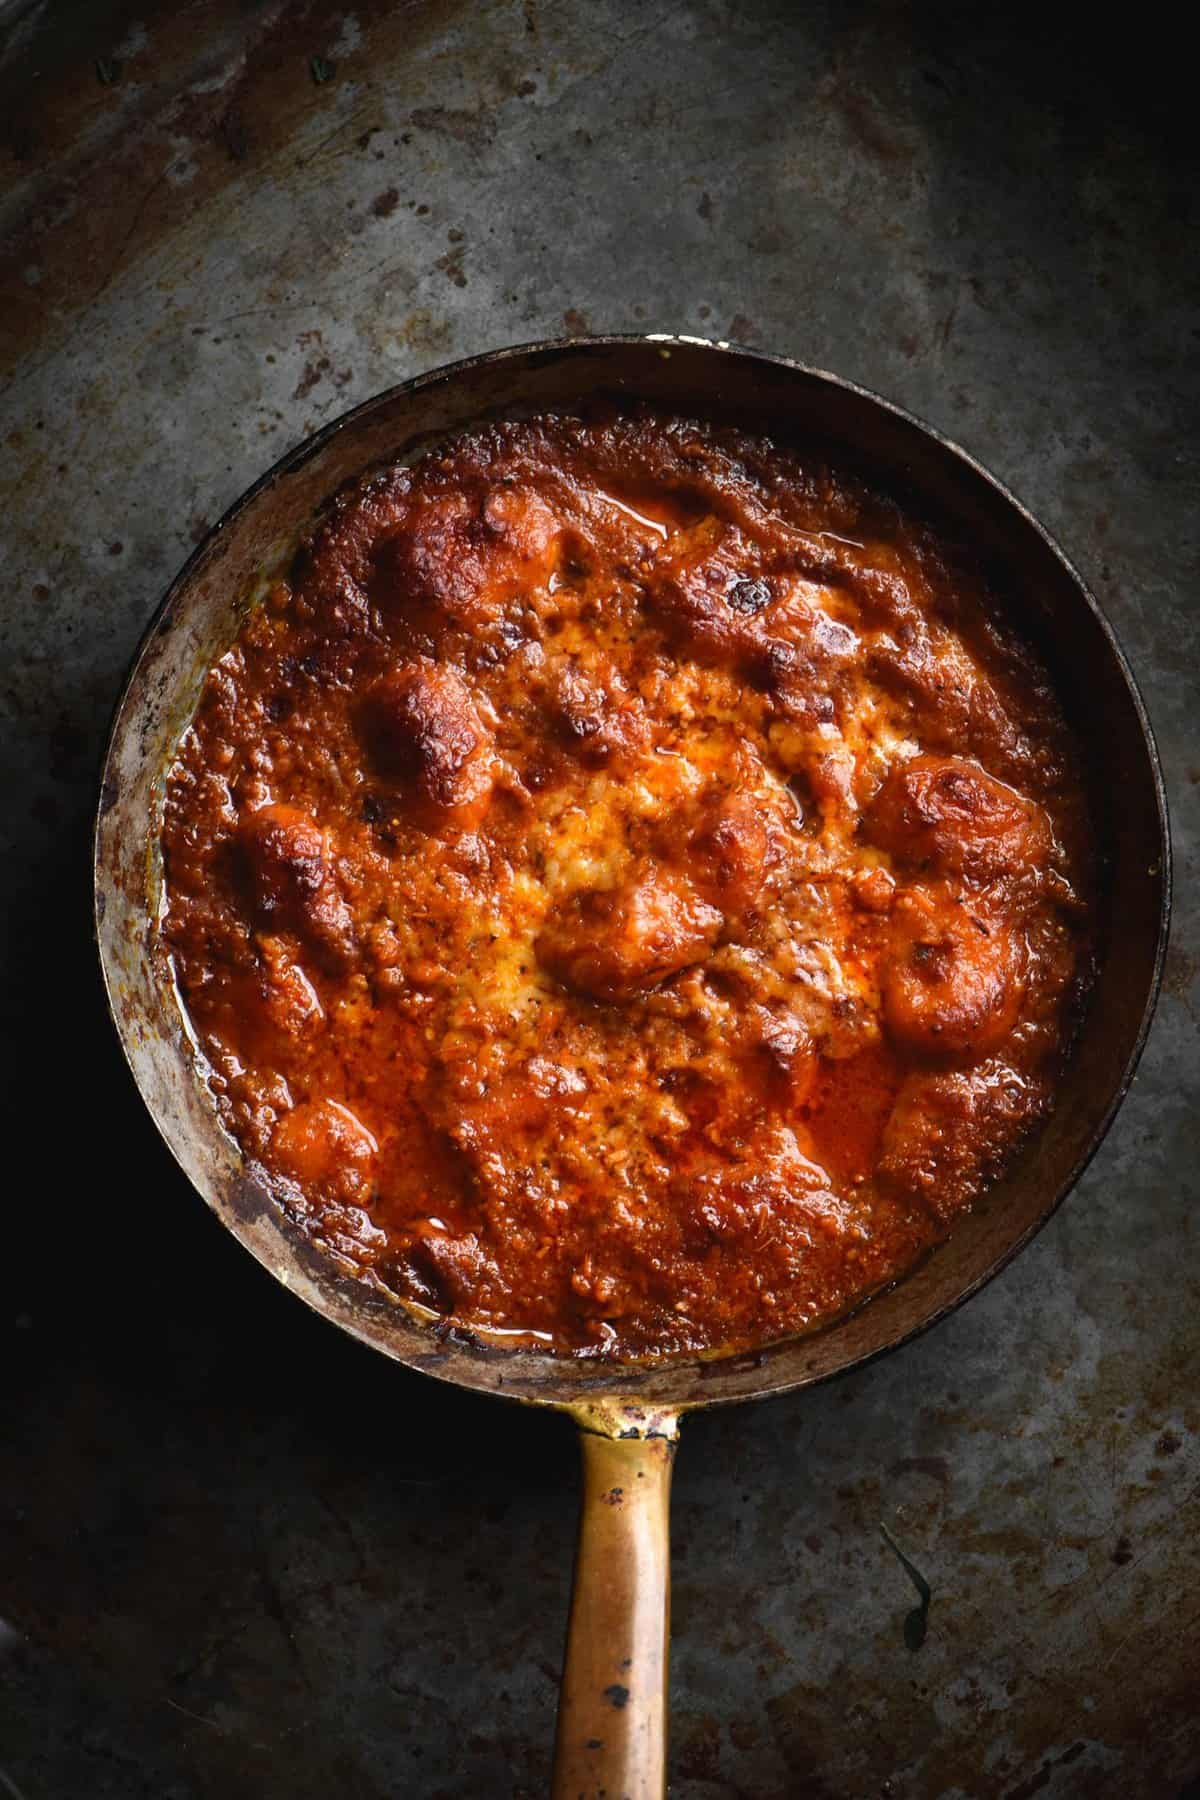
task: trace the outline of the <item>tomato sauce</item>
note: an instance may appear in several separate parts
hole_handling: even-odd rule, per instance
[[[896,1278],[952,1227],[1048,1106],[1090,975],[1090,835],[1076,751],[1042,667],[1000,624],[995,600],[970,557],[850,473],[760,439],[640,411],[498,424],[457,438],[414,465],[385,468],[338,496],[209,676],[166,783],[162,938],[218,1110],[256,1180],[339,1265],[451,1328],[585,1356],[651,1356],[756,1345],[819,1324]]]

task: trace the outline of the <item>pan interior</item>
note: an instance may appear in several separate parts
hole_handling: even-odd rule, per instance
[[[96,840],[96,934],[114,1018],[142,1097],[183,1170],[235,1236],[285,1284],[333,1322],[403,1363],[460,1384],[524,1400],[563,1405],[609,1394],[670,1407],[704,1406],[814,1382],[886,1350],[935,1320],[983,1284],[1043,1224],[1093,1153],[1132,1074],[1157,990],[1169,897],[1169,842],[1158,762],[1140,701],[1111,633],[1075,573],[1030,516],[968,457],[886,403],[836,378],[772,358],[683,339],[599,339],[497,352],[411,382],[362,405],[283,460],[223,520],[180,574],[146,636],[117,711],[106,761]],[[234,638],[249,597],[276,568],[333,491],[374,464],[418,452],[432,441],[492,417],[577,407],[610,394],[795,441],[820,444],[975,546],[992,571],[1016,627],[1042,653],[1085,750],[1092,803],[1104,859],[1099,966],[1090,1008],[1052,1117],[949,1240],[897,1285],[818,1332],[736,1357],[622,1365],[508,1352],[441,1335],[335,1267],[246,1179],[236,1147],[217,1124],[167,973],[152,951],[161,877],[157,856],[164,772],[195,705],[206,670]]]

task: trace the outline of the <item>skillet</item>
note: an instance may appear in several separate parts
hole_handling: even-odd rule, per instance
[[[555,1756],[555,1800],[654,1800],[665,1793],[670,1477],[680,1418],[698,1408],[759,1398],[810,1385],[895,1348],[979,1291],[1048,1220],[1093,1156],[1132,1080],[1158,994],[1170,906],[1170,844],[1161,769],[1148,719],[1120,646],[1086,586],[1048,534],[1000,483],[956,446],[896,407],[848,381],[781,358],[687,337],[659,335],[581,339],[498,350],[422,376],[367,401],[304,442],[252,487],[205,539],[167,592],[138,651],[117,708],[106,754],[94,847],[95,927],[110,1012],[145,1105],[181,1167],[224,1225],[281,1283],[342,1329],[417,1372],[503,1398],[568,1412],[581,1428],[583,1500]],[[246,1175],[236,1146],[220,1127],[155,935],[163,878],[158,847],[165,775],[209,668],[236,634],[253,593],[281,568],[328,498],[346,481],[487,419],[576,406],[606,395],[790,440],[815,443],[968,543],[988,568],[1010,624],[1041,653],[1081,743],[1102,861],[1097,982],[1051,1118],[949,1239],[896,1285],[819,1331],[736,1356],[606,1366],[505,1349],[429,1329],[396,1304],[336,1270]]]

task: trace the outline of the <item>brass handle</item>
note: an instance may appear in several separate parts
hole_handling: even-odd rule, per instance
[[[677,1415],[605,1404],[578,1410],[583,1471],[583,1493],[565,1662],[560,1695],[553,1779],[553,1800],[660,1800],[666,1795],[667,1697],[669,1618],[669,1491],[678,1425]]]

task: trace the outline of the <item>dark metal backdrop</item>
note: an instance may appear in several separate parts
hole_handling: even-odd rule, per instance
[[[5,1381],[0,1443],[0,1781],[28,1799],[538,1794],[545,1785],[573,1524],[574,1453],[567,1430],[422,1383],[343,1341],[279,1292],[216,1228],[153,1138],[104,1021],[87,927],[87,823],[106,716],[141,625],[194,538],[286,446],[360,397],[451,356],[566,329],[663,329],[745,339],[841,370],[923,413],[996,468],[1057,532],[1112,613],[1144,685],[1171,780],[1180,875],[1168,988],[1134,1094],[1080,1190],[1032,1249],[970,1308],[894,1358],[826,1389],[690,1424],[676,1492],[673,1793],[688,1799],[1181,1794],[1200,1776],[1200,1599],[1195,1590],[1200,1408],[1196,1395],[1196,787],[1196,168],[1167,79],[1141,80],[1135,43],[964,19],[959,8],[573,4],[393,6],[1,4],[0,547],[10,1166],[0,1254]]]

